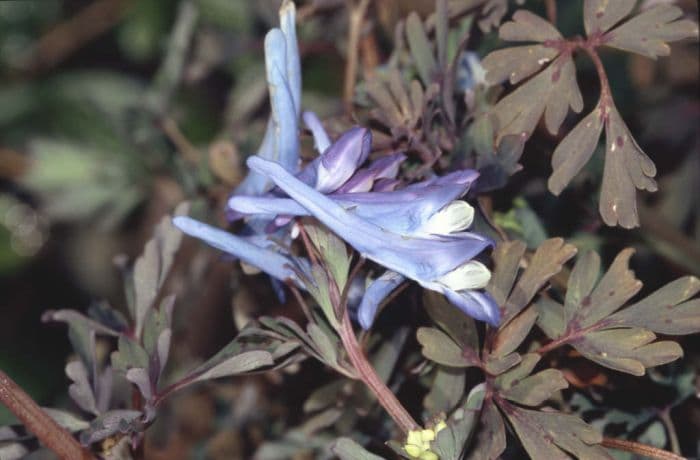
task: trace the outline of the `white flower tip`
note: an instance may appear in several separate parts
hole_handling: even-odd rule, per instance
[[[478,289],[482,289],[486,287],[491,277],[491,272],[485,265],[477,261],[473,260],[444,275],[436,281],[455,291]]]
[[[446,234],[458,232],[465,230],[472,224],[475,212],[473,207],[464,201],[453,201],[432,216],[431,216],[423,230],[428,233],[435,234]]]

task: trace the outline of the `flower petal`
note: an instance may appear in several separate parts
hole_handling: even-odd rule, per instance
[[[211,246],[233,255],[250,265],[257,267],[268,274],[282,281],[289,279],[300,285],[297,274],[290,267],[295,263],[291,259],[273,250],[253,244],[250,240],[240,237],[185,216],[178,216],[173,219],[173,224],[184,233],[202,240]],[[254,237],[261,238],[260,234]],[[269,244],[274,244],[268,240]]]
[[[473,289],[482,289],[486,287],[491,277],[491,272],[487,267],[478,261],[472,260],[441,277],[438,281],[451,289],[457,291]]]
[[[323,153],[317,171],[316,189],[324,193],[333,192],[346,182],[366,160],[370,150],[371,142],[371,134],[368,129],[356,127],[347,131]]]
[[[306,111],[302,115],[303,120],[308,129],[311,131],[314,141],[314,146],[319,153],[323,153],[331,144],[330,138],[323,127],[322,124],[314,112]]]
[[[494,327],[498,327],[501,315],[499,307],[491,296],[485,291],[468,290],[462,291],[453,291],[446,288],[442,290],[435,289],[442,292],[451,303],[468,315],[478,320],[486,322]]]
[[[364,330],[369,330],[373,323],[378,308],[385,298],[401,284],[405,279],[405,277],[393,271],[387,271],[376,279],[371,282],[367,288],[359,306],[357,315],[359,323]]]
[[[476,235],[464,235],[459,238],[440,236],[429,238],[415,238],[403,236],[387,231],[344,209],[330,198],[309,187],[284,170],[280,165],[255,156],[248,159],[248,164],[250,168],[268,176],[280,188],[333,231],[367,257],[388,268],[418,281],[432,281],[466,262],[492,244],[490,240]]]

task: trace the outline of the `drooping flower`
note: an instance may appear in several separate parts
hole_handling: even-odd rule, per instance
[[[416,281],[424,287],[445,294],[451,302],[471,316],[494,325],[498,324],[500,317],[499,308],[486,293],[474,294],[473,290],[484,288],[490,276],[488,269],[480,263],[471,259],[493,244],[489,239],[463,231],[471,221],[469,209],[457,204],[451,205],[453,198],[446,201],[444,195],[437,194],[433,201],[426,200],[416,209],[403,199],[393,200],[391,196],[377,195],[384,212],[368,213],[359,209],[370,209],[372,205],[347,208],[336,201],[333,197],[325,195],[292,175],[278,164],[255,156],[248,159],[249,167],[269,178],[294,201],[366,257],[399,274]],[[444,178],[437,178],[426,184],[418,184],[408,189],[420,192],[435,186],[448,188],[452,183]],[[426,228],[433,231],[437,228],[444,228],[444,233],[427,233]],[[395,222],[402,222],[397,228],[403,228],[411,233],[398,233]],[[367,203],[373,203],[371,193],[364,197]],[[466,176],[463,171],[449,179]],[[402,196],[400,191],[386,193],[390,195]],[[424,217],[417,222],[410,217]],[[473,177],[478,173],[470,172]]]
[[[294,2],[285,0],[279,10],[280,28],[274,28],[266,34],[264,43],[266,75],[271,108],[271,113],[262,142],[258,151],[258,156],[277,162],[289,171],[294,171],[298,168],[299,156],[298,122],[301,108],[301,68],[295,28],[296,14]],[[268,191],[272,185],[267,178],[254,172],[250,172],[235,190],[234,194],[258,195]]]

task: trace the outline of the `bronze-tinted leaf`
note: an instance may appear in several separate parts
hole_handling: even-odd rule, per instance
[[[479,342],[478,334],[474,320],[448,302],[445,297],[431,290],[425,290],[423,297],[423,305],[428,314],[435,323],[441,328],[463,349],[469,349],[477,353]]]
[[[545,241],[536,251],[530,263],[516,284],[505,305],[505,311],[502,323],[504,325],[528,304],[547,281],[554,275],[560,271],[564,263],[576,254],[576,249],[573,245],[567,244],[560,238],[554,238]]]
[[[506,441],[505,428],[502,417],[492,401],[488,400],[483,403],[480,420],[481,423],[473,441],[468,450],[466,460],[494,460],[500,457],[506,447]]]
[[[558,195],[581,170],[591,157],[598,143],[603,124],[603,119],[599,105],[594,110],[577,124],[556,147],[552,157],[552,166],[553,172],[548,181],[548,185],[551,192]]]
[[[527,336],[535,323],[537,319],[538,313],[534,306],[530,306],[517,316],[504,327],[498,330],[492,349],[492,354],[499,356],[504,356],[516,350]]]
[[[521,362],[521,356],[517,353],[512,353],[502,357],[494,356],[487,359],[484,365],[485,369],[489,374],[494,375],[499,375],[503,373],[517,365]]]
[[[567,322],[565,321],[564,314],[564,308],[558,303],[549,298],[541,297],[536,303],[536,307],[538,311],[538,315],[537,324],[548,337],[553,339],[561,336],[565,331]]]
[[[595,33],[601,33],[607,31],[630,13],[637,3],[637,0],[584,0],[584,23],[586,34],[590,36]]]
[[[436,68],[436,64],[432,46],[427,36],[422,22],[416,12],[411,12],[406,21],[406,36],[413,59],[421,79],[426,86],[431,83]]]
[[[606,41],[604,45],[636,53],[652,58],[669,55],[671,50],[667,43],[698,36],[698,24],[690,20],[677,20],[683,16],[682,10],[676,6],[668,4],[660,4],[642,12],[606,34]]]
[[[512,387],[502,392],[501,395],[507,399],[528,406],[538,406],[550,398],[556,392],[568,387],[568,384],[561,371],[554,369],[547,369],[543,371],[528,377],[515,383]]]
[[[629,260],[635,251],[631,248],[627,248],[619,253],[606,273],[597,285],[589,297],[584,297],[576,315],[581,327],[587,327],[606,317],[618,309],[641,289],[642,283],[636,279],[633,271],[629,269]]]
[[[565,321],[568,322],[573,318],[581,306],[583,299],[590,295],[598,280],[600,273],[600,258],[596,252],[592,251],[588,251],[579,257],[569,278],[567,288],[565,303]]]
[[[606,156],[604,174],[599,207],[601,215],[607,225],[613,226],[618,224],[625,228],[632,228],[639,225],[638,215],[636,205],[636,188],[653,192],[657,190],[657,185],[653,178],[657,172],[653,162],[644,154],[632,137],[615,107],[611,107],[606,122]]]
[[[495,380],[495,384],[499,391],[509,390],[514,384],[531,374],[532,371],[540,360],[540,355],[536,353],[526,353],[528,354],[522,355],[520,363],[516,366],[497,376]]]
[[[677,280],[666,285],[642,300],[608,318],[615,324],[622,324],[647,328],[655,332],[670,335],[682,335],[700,332],[700,299],[686,301],[700,292],[700,280],[692,275]]]
[[[519,135],[525,133],[529,138],[544,113],[547,129],[555,135],[570,106],[577,113],[583,108],[583,100],[576,80],[575,69],[572,59],[569,55],[561,55],[544,70],[498,102],[492,111],[497,121],[497,130],[499,138],[511,134]]]
[[[602,442],[602,436],[593,428],[575,416],[556,412],[544,412],[522,409],[509,404],[502,408],[530,457],[534,459],[569,459],[568,452],[578,458],[593,459],[607,459],[611,458],[603,448],[596,444]]]
[[[499,50],[493,51],[483,59],[482,65],[486,73],[485,78],[488,83],[492,85],[498,84],[508,80],[511,84],[515,84],[523,80],[533,74],[556,57],[560,52],[554,48],[537,44],[535,45],[530,45],[510,47]]]
[[[466,355],[463,351],[449,336],[437,329],[423,327],[418,329],[417,334],[417,340],[422,346],[422,354],[428,359],[443,365],[453,367],[464,367],[475,366],[479,364],[478,359],[472,356]]]
[[[448,63],[448,42],[449,20],[447,0],[436,0],[435,23],[435,32],[437,48],[437,54],[438,62],[441,68],[445,69]]]
[[[443,413],[449,413],[457,405],[464,395],[466,382],[465,373],[462,369],[458,369],[441,366],[436,366],[435,377],[430,385],[430,389],[423,401],[423,406],[427,412],[432,414]]]
[[[563,38],[558,30],[550,23],[544,19],[526,10],[518,10],[513,15],[512,21],[505,22],[499,29],[499,35],[502,40],[513,41],[529,41],[542,42],[550,40],[558,40]]]
[[[382,460],[382,457],[373,454],[367,451],[360,445],[351,439],[343,437],[336,440],[331,447],[331,451],[342,460]]]
[[[131,313],[135,321],[135,336],[140,338],[146,315],[168,274],[183,235],[171,222],[171,216],[165,216],[155,229],[154,236],[146,243],[143,253],[135,262],[133,280],[134,278],[135,304]],[[175,215],[185,215],[189,207],[188,203],[183,203],[175,210]]]
[[[638,357],[642,352],[644,346],[652,342],[656,336],[650,331],[640,328],[621,328],[587,333],[584,337],[571,343],[585,357],[606,367],[623,372],[638,376],[645,375],[645,366]]]
[[[514,240],[515,241],[502,242],[498,244],[492,255],[495,267],[487,289],[499,305],[504,305],[510,293],[516,278],[521,260],[526,250],[526,246],[522,241]]]

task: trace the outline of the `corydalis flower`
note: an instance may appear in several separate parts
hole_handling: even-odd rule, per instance
[[[266,34],[264,42],[266,74],[270,99],[271,113],[263,140],[258,151],[259,156],[279,163],[289,171],[297,171],[299,159],[299,144],[298,133],[301,102],[301,68],[295,26],[295,6],[293,2],[285,0],[279,10],[280,28],[274,28]],[[236,190],[236,194],[257,195],[263,193],[272,188],[268,179],[254,172],[250,172]]]
[[[255,156],[248,159],[249,167],[269,178],[294,201],[366,257],[401,275],[416,281],[424,287],[443,293],[455,305],[474,318],[496,325],[500,318],[499,308],[488,295],[471,290],[484,288],[490,277],[490,273],[486,267],[472,259],[493,243],[489,239],[463,231],[471,222],[472,210],[466,206],[444,200],[447,195],[436,194],[433,201],[425,200],[419,210],[433,210],[428,217],[418,222],[406,217],[409,206],[396,205],[404,200],[392,200],[391,194],[399,195],[402,191],[377,194],[383,212],[376,212],[372,218],[360,211],[360,206],[349,209],[295,177],[278,164]],[[447,180],[440,178],[413,186],[409,190],[420,192],[435,186],[450,187],[450,179],[454,180],[461,174],[455,174]],[[400,233],[386,229],[399,222],[411,229],[412,233]],[[368,203],[372,202],[372,195],[364,197]],[[441,229],[441,233],[431,233],[437,229]],[[468,172],[475,178],[476,172]]]

